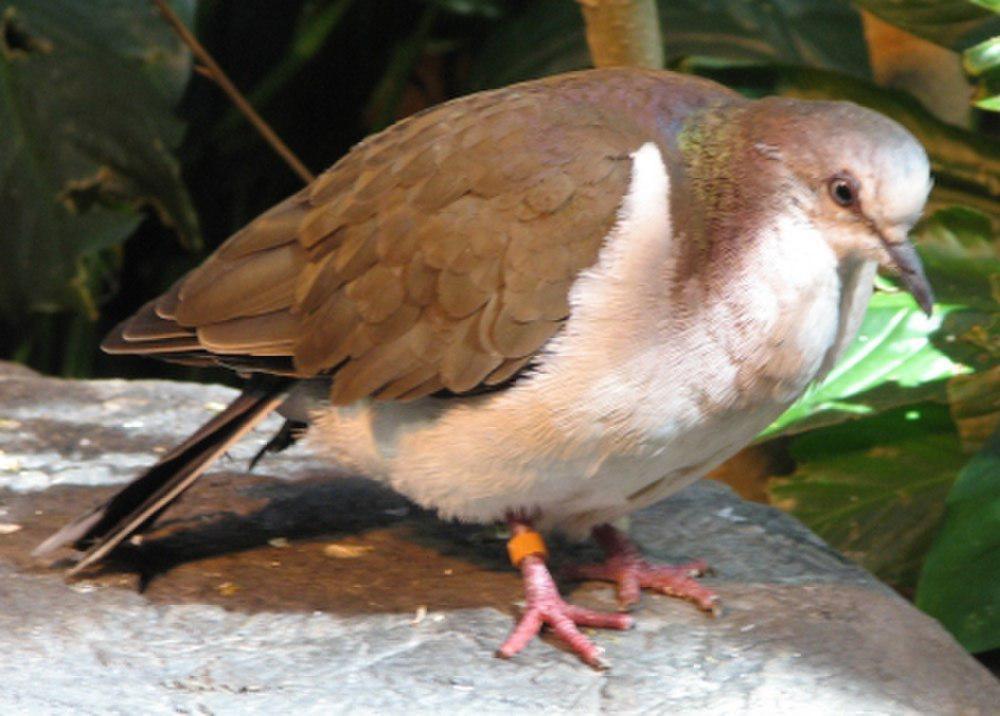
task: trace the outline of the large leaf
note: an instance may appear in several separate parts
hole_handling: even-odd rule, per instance
[[[923,262],[933,281],[937,297],[947,302],[957,303],[986,312],[1000,311],[1000,238],[995,233],[995,221],[980,212],[961,207],[952,207],[938,212],[917,226],[915,234]]]
[[[952,360],[932,343],[931,338],[940,328],[946,316],[958,306],[937,304],[933,317],[928,318],[915,306],[911,297],[901,293],[879,293],[874,296],[856,339],[822,383],[813,387],[761,435],[759,439],[768,439],[781,434],[796,433],[867,416],[895,407],[934,398],[945,400],[945,380],[971,369]]]
[[[949,48],[964,49],[974,43],[1000,33],[1000,18],[996,13],[1000,5],[994,0],[857,0],[858,4],[889,23]]]
[[[149,4],[126,0],[0,0],[0,169],[0,214],[4,228],[0,235],[0,313],[11,318],[27,310],[54,310],[81,303],[93,314],[102,284],[107,280],[107,250],[120,244],[142,220],[141,206],[150,205],[189,242],[197,241],[196,219],[172,151],[181,141],[183,126],[172,114],[190,72],[190,55]],[[174,3],[189,18],[194,0]]]
[[[658,4],[667,61],[691,55],[699,55],[738,60],[777,61],[832,69],[867,76],[870,72],[858,14],[848,3],[841,0],[765,0],[749,3],[744,0],[672,0]],[[468,79],[468,89],[480,89],[591,66],[579,6],[572,0],[534,0],[527,4],[524,11],[503,21],[477,54]]]
[[[921,227],[920,236],[922,254],[939,295],[964,304],[968,309],[949,315],[934,341],[938,348],[953,358],[975,368],[976,374],[956,377],[948,382],[948,401],[964,445],[977,450],[1000,422],[1000,241],[987,217],[958,207],[939,213]]]
[[[1000,647],[1000,432],[997,432],[983,450],[962,470],[947,499],[944,521],[926,558],[917,589],[916,602],[919,607],[941,621],[968,650],[976,652]]]
[[[827,428],[798,437],[790,446],[798,467],[792,477],[776,479],[770,487],[771,502],[797,516],[826,541],[897,588],[910,588],[915,584],[922,561],[941,518],[945,498],[965,459],[945,406],[924,405],[895,410],[855,423]]]

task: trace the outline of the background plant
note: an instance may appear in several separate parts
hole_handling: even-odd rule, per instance
[[[778,476],[765,469],[748,493],[786,509],[943,621],[968,648],[980,652],[1000,647],[1000,366],[1000,249],[997,242],[1000,188],[1000,21],[998,0],[659,0],[665,62],[673,68],[709,76],[747,93],[850,99],[893,116],[919,136],[932,158],[936,182],[929,214],[914,233],[940,301],[931,320],[884,279],[857,341],[841,365],[763,435],[756,450],[793,467]],[[230,379],[146,361],[101,357],[96,342],[111,325],[166,288],[233,231],[301,184],[212,83],[193,70],[191,56],[149,4],[135,0],[0,0],[0,354],[51,373],[73,376],[121,374]],[[413,111],[463,93],[590,65],[579,6],[572,0],[289,0],[173,1],[172,5],[281,137],[313,172],[330,165],[360,138]]]

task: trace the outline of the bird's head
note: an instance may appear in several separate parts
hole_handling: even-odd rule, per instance
[[[931,185],[929,160],[922,146],[903,126],[880,114],[847,102],[803,101],[771,97],[756,103],[751,113],[759,116],[747,124],[757,151],[779,158],[790,199],[797,203],[840,259],[870,259],[897,275],[924,311],[930,315],[934,296],[917,253],[906,237],[922,213]]]

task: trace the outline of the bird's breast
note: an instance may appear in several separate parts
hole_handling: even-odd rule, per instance
[[[617,224],[607,238],[596,265],[579,275],[570,292],[570,315],[561,333],[543,349],[531,373],[503,392],[473,398],[332,410],[317,428],[328,453],[372,475],[381,476],[401,492],[447,516],[483,521],[500,518],[509,509],[539,509],[548,523],[577,531],[649,504],[690,483],[748,443],[804,391],[852,329],[847,314],[857,310],[859,292],[845,305],[842,299],[845,278],[831,249],[808,223],[782,216],[743,243],[726,265],[701,266],[683,273],[678,268],[684,227],[672,227],[667,202],[670,179],[654,146],[646,145],[634,154],[634,179]]]
[[[547,448],[574,457],[583,479],[610,484],[617,497],[634,508],[655,501],[694,480],[740,449],[775,419],[814,381],[839,338],[850,332],[848,312],[842,310],[842,274],[830,247],[804,223],[779,223],[751,243],[745,255],[722,276],[708,272],[676,278],[681,284],[670,286],[670,251],[661,252],[658,262],[628,261],[620,246],[616,265],[584,275],[573,289],[574,311],[563,334],[551,346],[534,377],[508,397],[536,415],[545,414]],[[635,255],[657,256],[655,245],[635,248]]]
[[[573,288],[573,312],[562,335],[554,340],[529,386],[533,399],[549,404],[556,419],[574,423],[577,431],[614,432],[618,439],[676,449],[678,439],[686,444],[750,438],[796,399],[817,376],[835,344],[851,331],[850,318],[864,300],[860,288],[847,311],[842,298],[843,273],[827,243],[807,223],[780,218],[747,243],[743,255],[722,269],[709,268],[683,277],[672,271],[677,248],[653,234],[632,236],[637,246],[619,245],[607,260],[615,265],[600,266],[581,277]]]

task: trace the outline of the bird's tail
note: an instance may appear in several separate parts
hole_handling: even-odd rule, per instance
[[[32,555],[44,556],[69,543],[84,552],[68,574],[73,574],[101,559],[128,537],[147,528],[200,477],[210,464],[282,403],[292,379],[260,376],[253,379],[244,391],[220,413],[203,425],[192,435],[165,455],[162,459],[104,503],[73,520],[36,547]]]

